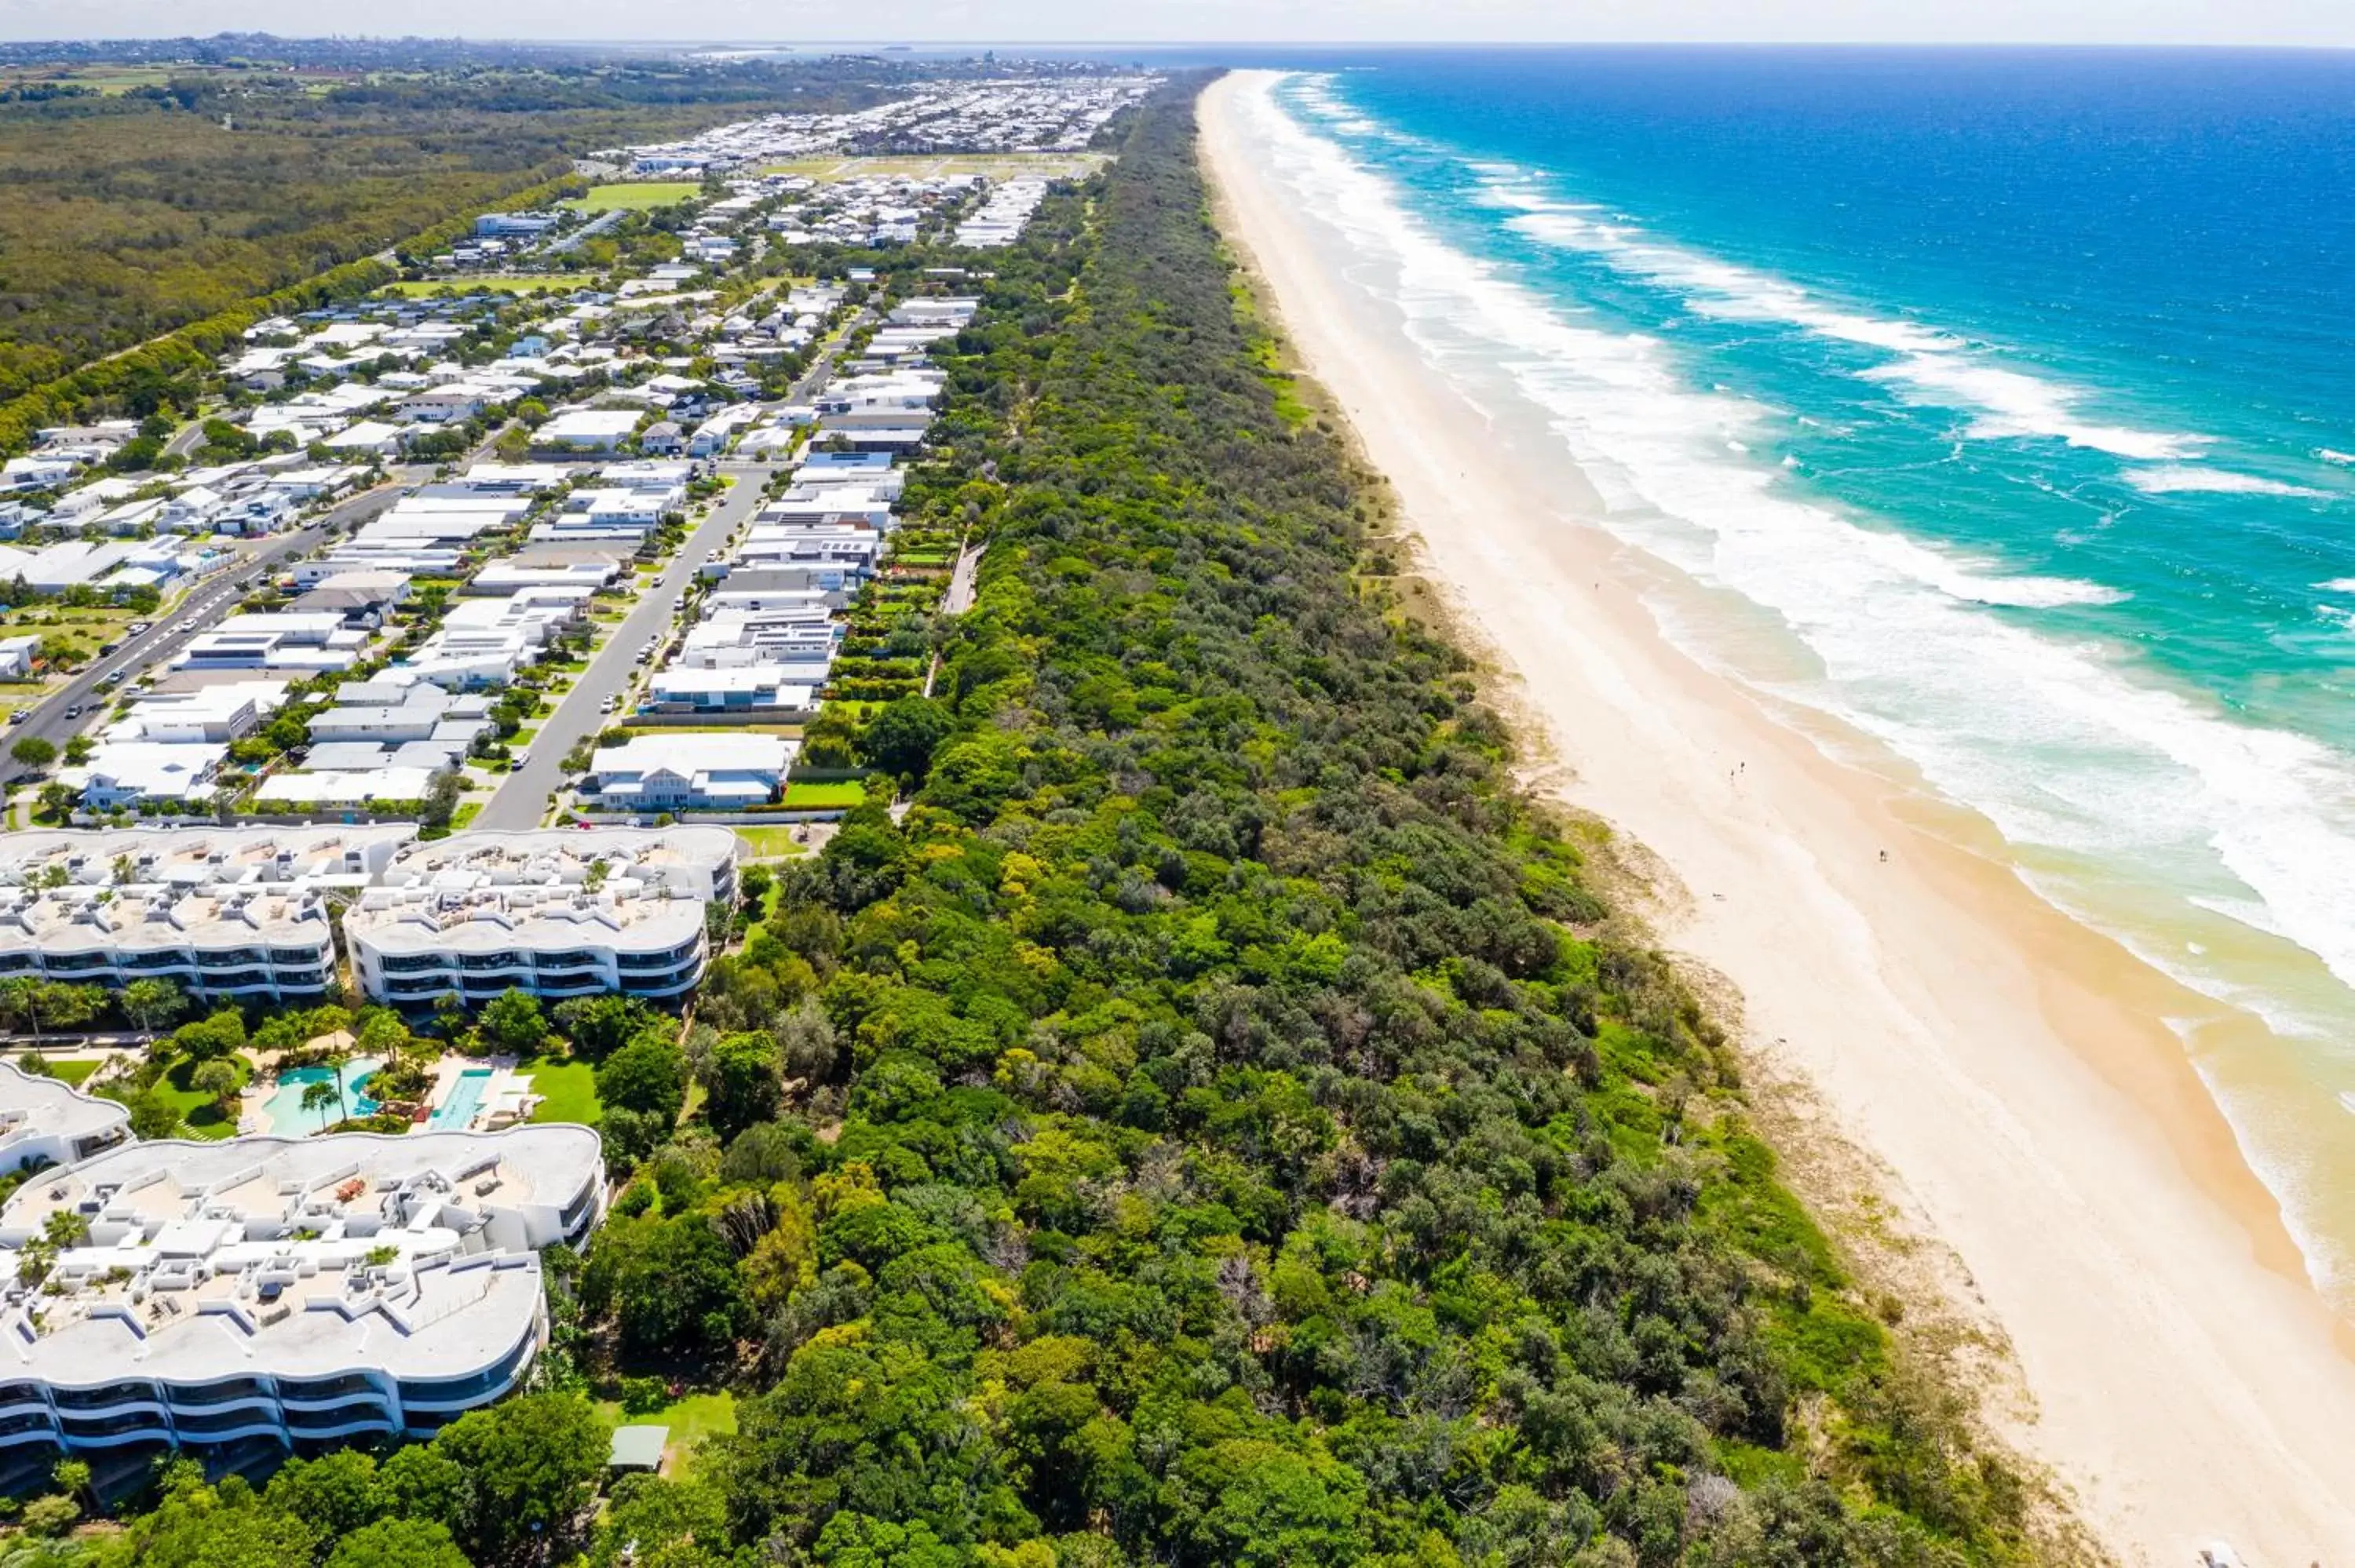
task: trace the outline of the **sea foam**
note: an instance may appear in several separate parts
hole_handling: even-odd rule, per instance
[[[2202,493],[2265,495],[2315,499],[2333,499],[2332,492],[2261,476],[2223,470],[2179,464],[2129,470],[2123,476],[2133,488],[2150,494]]]
[[[1649,236],[1632,223],[1611,218],[1593,205],[1559,200],[1524,170],[1483,174],[1477,200],[1517,212],[1508,227],[1542,243],[1593,256],[1617,270],[1676,291],[1692,312],[1712,318],[1783,323],[1830,340],[1891,352],[1898,357],[1859,372],[1906,400],[1971,408],[1979,415],[1965,433],[1979,440],[2048,439],[2141,462],[2194,457],[2211,443],[2200,434],[2147,430],[2093,418],[2083,410],[2091,394],[2001,364],[1992,351],[1951,330],[1907,318],[1879,314],[1830,302],[1795,282]]]
[[[1820,660],[1824,681],[1788,694],[1839,715],[1913,761],[1938,789],[1984,812],[2011,842],[2113,860],[2134,875],[2196,895],[2260,901],[2275,927],[2355,986],[2355,758],[2304,736],[2232,721],[2208,701],[2152,681],[2115,649],[1990,609],[2101,603],[2110,590],[2068,579],[2002,575],[1804,497],[1781,470],[1729,453],[1728,442],[1759,440],[1764,410],[1735,395],[1695,389],[1659,339],[1605,329],[1437,236],[1387,178],[1287,113],[1263,90],[1246,100],[1276,169],[1306,212],[1340,230],[1357,262],[1349,275],[1391,299],[1420,351],[1450,382],[1485,387],[1500,372],[1544,417],[1605,502],[1603,526],[1704,582],[1725,586],[1774,612]],[[1900,361],[1912,385],[1970,397],[1991,420],[2143,460],[2179,456],[2198,438],[2127,430],[2077,417],[2065,388],[1943,348]],[[2180,969],[2179,974],[2217,995],[2226,978]],[[1377,268],[1395,278],[1386,291],[1369,277]]]

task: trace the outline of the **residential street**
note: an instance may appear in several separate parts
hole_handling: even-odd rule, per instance
[[[758,509],[771,469],[761,465],[729,465],[721,469],[737,482],[673,556],[573,687],[531,740],[526,763],[514,770],[469,826],[476,830],[522,830],[538,826],[564,779],[563,758],[580,740],[619,720],[601,711],[605,697],[619,695],[640,670],[634,657],[650,635],[671,635],[677,609],[694,569]]]
[[[209,628],[232,609],[255,582],[280,566],[310,552],[330,535],[358,525],[388,508],[401,493],[401,483],[390,482],[338,504],[308,527],[266,539],[243,561],[202,579],[177,606],[159,616],[151,630],[125,640],[117,652],[94,661],[66,686],[30,710],[28,718],[5,731],[10,740],[37,736],[62,747],[69,737],[95,723],[108,703],[99,683],[120,670],[127,682],[176,652],[192,637]],[[0,783],[12,782],[34,771],[0,759]],[[69,719],[68,710],[75,706],[85,710]]]

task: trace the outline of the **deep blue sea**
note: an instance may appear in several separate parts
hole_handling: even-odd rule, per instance
[[[2223,51],[1609,49],[1379,54],[1300,64],[1272,90],[1269,154],[1307,213],[1345,237],[1436,371],[1525,400],[1602,493],[1610,530],[1710,588],[1738,595],[1804,656],[1781,689],[1860,728],[2002,832],[2030,884],[2212,999],[2265,1020],[2272,1056],[2188,1047],[2328,1281],[2355,1274],[2355,55]]]

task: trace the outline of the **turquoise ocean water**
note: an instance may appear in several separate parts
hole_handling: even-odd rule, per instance
[[[2030,885],[2200,992],[2269,1026],[2219,1044],[2186,1020],[2184,1046],[2285,1207],[2318,1281],[2345,1301],[2355,1280],[2355,57],[2205,51],[1901,52],[1616,49],[1387,54],[1297,68],[1272,91],[1268,156],[1305,212],[1346,238],[1356,282],[1388,296],[1435,371],[1533,412],[1604,496],[1608,529],[1740,604],[1791,652],[1762,682],[1862,729],[2001,831]]]

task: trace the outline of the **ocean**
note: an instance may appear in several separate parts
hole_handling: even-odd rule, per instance
[[[2041,895],[2263,1031],[2182,1019],[2178,1033],[2328,1295],[2355,1306],[2355,55],[2227,51],[1613,49],[1401,51],[1286,65],[1268,155],[1303,212],[1347,238],[1352,280],[1394,303],[1425,361],[1482,407],[1534,417],[1600,492],[1607,530],[1689,579],[1711,612],[1661,606],[1668,634],[1761,692],[1830,714],[1997,827],[2020,875]]]

